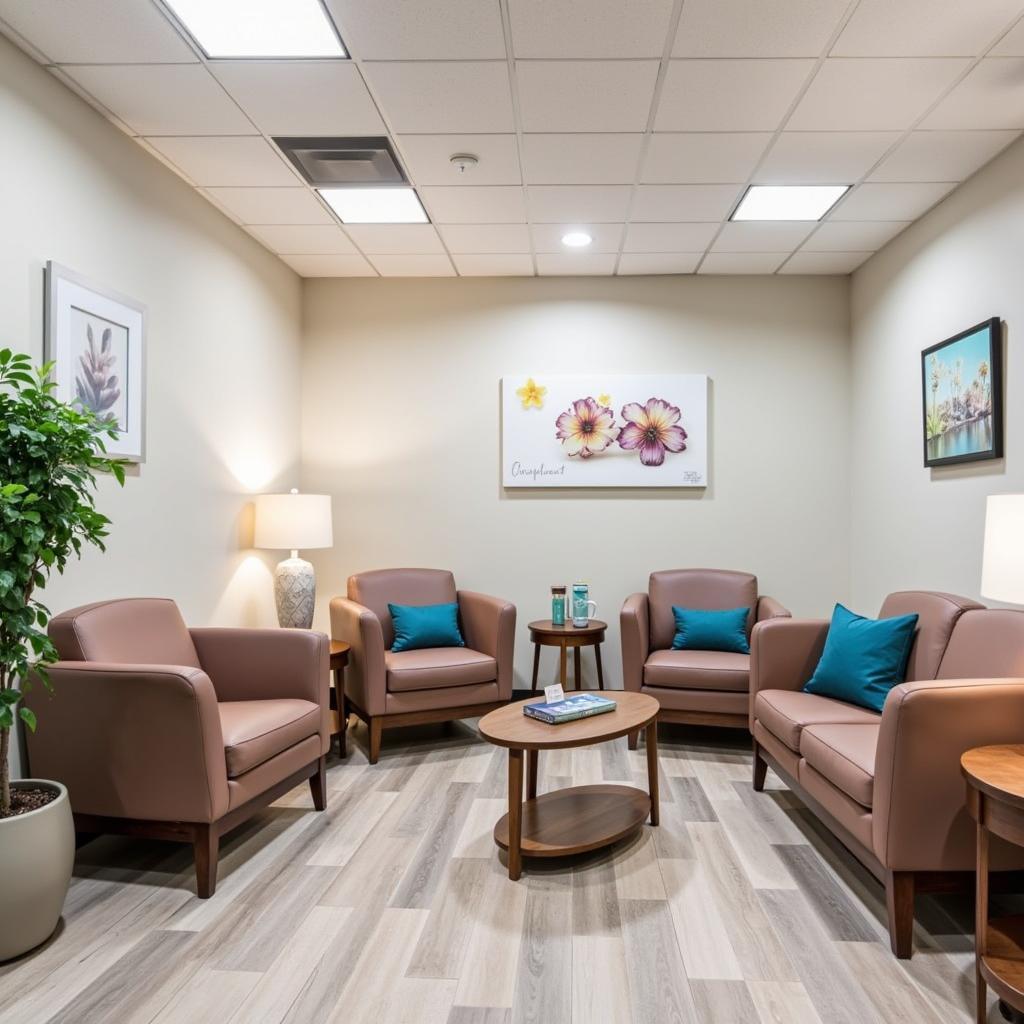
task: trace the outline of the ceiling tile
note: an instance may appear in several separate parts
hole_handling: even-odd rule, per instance
[[[65,67],[63,71],[135,132],[144,135],[257,134],[250,121],[202,65],[139,64],[135,65],[98,65]]]
[[[809,60],[675,60],[670,62],[655,121],[656,131],[773,131],[778,127],[815,64]]]
[[[709,223],[633,223],[628,225],[624,245],[624,252],[647,254],[703,252],[711,242],[718,229],[718,222]]]
[[[303,277],[373,277],[377,276],[373,267],[361,256],[357,255],[291,255],[281,257],[283,261]]]
[[[915,220],[938,202],[955,187],[955,183],[945,182],[933,183],[869,183],[859,186],[837,205],[830,219],[838,221],[883,220]]]
[[[263,132],[276,135],[384,135],[386,129],[356,66],[350,62],[298,61],[215,61],[208,66]]]
[[[871,181],[962,181],[990,160],[1017,137],[1018,131],[916,131],[911,133],[871,176]]]
[[[521,120],[524,132],[641,132],[646,129],[659,65],[657,61],[516,61],[516,70]]]
[[[625,185],[585,186],[560,185],[532,186],[527,190],[530,221],[542,223],[599,222],[621,222],[625,220],[629,206],[632,187]]]
[[[909,222],[890,221],[870,222],[846,222],[828,221],[821,224],[804,244],[801,251],[806,252],[843,252],[874,251],[880,248],[908,226]]]
[[[816,222],[759,222],[725,223],[714,244],[713,251],[738,253],[757,252],[776,252],[795,249],[810,233]]]
[[[335,220],[308,189],[302,187],[252,188],[212,188],[206,190],[207,194],[242,224],[271,225],[275,224],[296,225],[335,224]]]
[[[637,187],[631,215],[633,221],[659,222],[666,221],[685,222],[720,221],[728,216],[741,191],[738,185],[642,185]]]
[[[120,63],[193,62],[198,60],[196,54],[152,3],[126,3],[122,0],[0,0],[0,18],[55,63]]]
[[[306,255],[321,254],[326,255],[353,254],[357,251],[342,229],[336,225],[309,225],[305,226],[283,225],[249,226],[249,231],[271,250],[281,255],[301,254]]]
[[[784,132],[778,137],[754,176],[754,182],[778,184],[851,184],[862,178],[881,157],[900,137],[899,132]]]
[[[530,253],[531,249],[529,229],[526,224],[454,224],[441,226],[438,230],[450,252],[464,254],[515,254]]]
[[[397,140],[407,173],[417,185],[519,185],[521,178],[516,138],[513,134],[493,134],[447,135],[400,135]],[[459,153],[467,153],[477,156],[479,164],[462,172],[450,160],[451,156]]]
[[[850,56],[973,56],[983,52],[995,36],[1021,14],[1019,0],[900,0],[861,0],[832,50],[833,55]]]
[[[433,221],[439,224],[461,223],[472,224],[495,223],[525,223],[527,219],[523,188],[515,186],[455,186],[451,187],[430,187],[418,189],[420,196],[426,205]]]
[[[365,63],[362,68],[394,131],[398,133],[500,133],[513,131],[513,116],[507,64],[503,62],[424,62]]]
[[[619,259],[618,275],[690,274],[694,272],[701,257],[701,253],[643,253],[639,254],[625,253]]]
[[[296,185],[299,179],[273,147],[260,137],[158,137],[146,139],[147,144],[164,156],[196,184],[202,186],[279,186]]]
[[[706,0],[685,0],[672,53],[676,57],[817,57],[832,36],[848,6],[847,0]]]
[[[771,133],[733,133],[700,132],[696,133],[655,133],[650,139],[641,180],[647,183],[743,183],[747,181],[771,138]]]
[[[660,57],[665,47],[668,28],[673,6],[671,0],[528,0],[508,0],[513,48],[515,57],[552,58],[619,58]]]
[[[955,58],[861,59],[829,58],[820,69],[786,125],[789,130],[848,131],[902,130],[911,126],[961,74],[969,61]]]
[[[345,226],[349,235],[359,248],[368,255],[415,254],[437,254],[445,251],[435,228],[430,224],[354,224]]]
[[[643,134],[527,134],[522,137],[525,180],[530,184],[601,184],[632,183],[635,179],[644,138]]]
[[[387,277],[448,277],[455,276],[455,271],[448,256],[444,255],[376,255],[371,261],[381,275]]]
[[[840,275],[849,274],[869,258],[872,252],[805,252],[801,251],[793,255],[779,271],[780,274],[817,274]]]
[[[616,254],[564,253],[550,253],[536,255],[537,268],[540,275],[545,276],[611,275],[615,272]]]
[[[461,276],[534,276],[534,270],[532,256],[520,254],[458,254],[451,257],[458,271]]]
[[[390,60],[411,59],[451,60],[504,58],[506,54],[499,4],[476,0],[388,0],[327,0],[327,5],[333,15],[350,53],[361,60],[378,59]]]
[[[620,247],[624,224],[591,224],[584,222],[569,222],[561,224],[532,224],[531,229],[535,251],[549,253],[571,253],[561,240],[568,231],[578,229],[590,234],[593,240],[591,244],[585,248],[585,254],[596,253],[617,253]]]
[[[1024,58],[987,58],[978,63],[922,123],[920,127],[934,129],[1024,129]]]
[[[995,47],[989,52],[989,56],[1024,56],[1024,18],[1021,18],[1003,37]]]
[[[702,274],[772,274],[790,253],[710,253],[706,255],[698,271]]]

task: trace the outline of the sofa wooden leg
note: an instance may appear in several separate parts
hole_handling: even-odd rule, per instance
[[[640,732],[636,731],[628,734],[628,750],[638,750]]]
[[[910,959],[913,951],[914,897],[915,891],[915,877],[913,872],[905,871],[891,871],[887,873],[885,886],[891,949],[894,955],[900,959]]]
[[[219,847],[219,835],[215,827],[209,824],[196,824],[193,843],[197,889],[197,896],[202,899],[210,898],[214,893],[216,888]]]
[[[310,777],[309,782],[314,807],[318,812],[326,809],[327,792],[326,779],[326,756],[321,756],[318,761],[317,771]]]
[[[753,790],[757,792],[762,792],[764,788],[768,764],[761,756],[759,744],[755,741],[753,744],[753,778],[752,780]]]
[[[370,765],[377,764],[380,752],[382,733],[382,721],[380,717],[373,717],[368,720],[369,744],[369,752],[368,757]]]

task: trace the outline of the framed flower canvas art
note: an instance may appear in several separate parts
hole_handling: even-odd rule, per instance
[[[49,261],[46,266],[45,289],[46,293],[44,358],[54,363],[53,374],[59,397],[115,421],[118,435],[106,441],[107,451],[126,460],[143,462],[145,453],[145,381],[144,350],[145,308],[137,302],[91,283],[59,264]]]
[[[638,375],[590,374],[552,375],[535,372],[505,376],[502,381],[502,475],[504,487],[703,487],[707,485],[708,378],[704,375]]]

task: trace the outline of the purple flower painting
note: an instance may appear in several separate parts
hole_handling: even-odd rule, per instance
[[[575,400],[569,409],[559,415],[556,421],[556,437],[561,440],[568,455],[585,459],[608,448],[618,437],[619,431],[614,422],[614,414],[611,408],[601,405],[592,397]]]
[[[622,408],[622,416],[627,422],[618,436],[618,442],[621,448],[628,450],[639,450],[641,464],[647,466],[659,466],[663,464],[666,452],[678,453],[685,450],[687,433],[678,423],[681,415],[680,409],[659,398],[651,397],[643,407],[637,403],[629,403]]]
[[[111,410],[121,395],[118,377],[114,371],[116,359],[111,343],[112,333],[110,328],[103,329],[99,348],[95,343],[92,325],[88,323],[86,330],[88,350],[79,357],[80,369],[75,379],[76,396],[83,407],[105,418],[116,418]]]

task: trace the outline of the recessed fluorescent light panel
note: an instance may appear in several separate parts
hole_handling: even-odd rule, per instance
[[[747,190],[730,219],[734,221],[817,221],[826,215],[851,186],[844,185],[821,185],[799,186],[752,185]]]
[[[581,231],[571,231],[562,236],[561,242],[566,246],[573,248],[582,248],[591,244],[592,238],[588,233]]]
[[[289,58],[348,57],[347,53],[330,18],[320,0],[165,0],[166,4],[210,58]]]
[[[428,218],[413,188],[320,188],[319,192],[344,223],[427,223]]]

